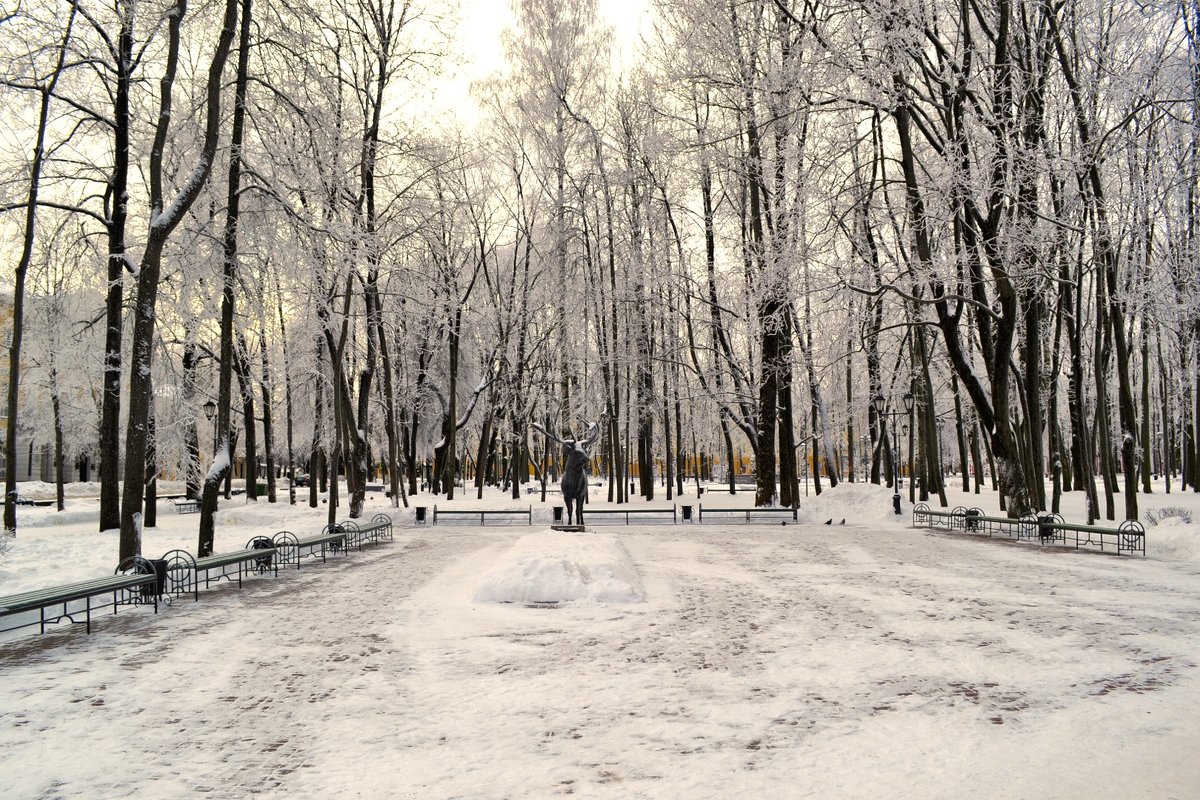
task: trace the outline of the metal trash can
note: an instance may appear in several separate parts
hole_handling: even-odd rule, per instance
[[[264,573],[271,567],[274,553],[272,552],[259,557],[255,561],[255,567],[260,573]],[[249,545],[253,549],[273,550],[275,546],[271,539],[263,536],[255,538]]]
[[[1053,540],[1056,535],[1056,531],[1045,526],[1056,522],[1056,517],[1052,514],[1044,514],[1037,517],[1038,523],[1038,535],[1040,540],[1044,541],[1048,539]]]
[[[162,596],[165,592],[167,573],[167,561],[164,559],[142,559],[142,564],[149,568],[144,570],[139,566],[138,573],[147,574],[148,570],[153,568],[156,578],[153,587],[147,586],[142,586],[142,596],[147,599],[156,596]]]
[[[552,511],[553,517],[553,522],[556,524],[562,524],[564,513],[564,506],[554,506]]]
[[[423,506],[414,506],[415,514],[415,521],[419,524],[425,524],[427,520],[427,507]]]
[[[693,519],[693,505],[681,505],[682,519],[686,522],[691,522]]]

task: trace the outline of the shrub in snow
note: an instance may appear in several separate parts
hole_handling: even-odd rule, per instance
[[[1174,506],[1167,506],[1156,510],[1152,509],[1145,511],[1145,519],[1152,525],[1157,525],[1160,521],[1172,518],[1177,518],[1186,524],[1190,524],[1194,521],[1191,511],[1185,508]]]

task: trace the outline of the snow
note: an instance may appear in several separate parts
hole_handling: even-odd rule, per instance
[[[638,572],[620,538],[614,534],[545,531],[521,537],[504,555],[498,565],[485,575],[472,597],[476,603],[512,603],[543,605],[592,605],[608,603],[636,603],[645,601],[645,594]]]
[[[415,526],[412,514],[370,491],[365,514],[393,513],[397,540],[236,586],[224,583],[159,609],[133,608],[98,620],[90,637],[78,625],[8,636],[0,645],[0,769],[7,797],[168,797],[537,798],[564,795],[613,798],[733,797],[828,798],[1179,798],[1200,796],[1200,674],[1200,530],[1175,515],[1148,526],[1148,558],[1116,557],[911,528],[906,486],[903,517],[892,515],[890,488],[845,484],[804,498],[799,524],[607,525],[576,535],[547,531],[552,503],[536,507],[534,526]],[[65,512],[21,506],[19,530],[0,566],[0,594],[111,571],[117,552],[117,532],[96,533],[96,500],[78,495]],[[283,529],[316,534],[329,510],[233,499],[218,511],[216,552],[240,548],[250,537]],[[195,545],[198,516],[159,513],[159,527],[144,530],[147,554]],[[1142,505],[1200,510],[1200,495],[1158,489]],[[453,502],[459,508],[527,505],[491,492]],[[993,493],[951,492],[950,503],[996,511]],[[700,501],[722,506],[751,505],[752,491],[732,497],[713,485]],[[1063,516],[1078,520],[1083,498],[1071,495]],[[428,506],[445,500],[420,494],[411,502]],[[592,489],[591,502],[599,509],[604,489]]]
[[[228,449],[223,441],[221,446],[214,455],[213,461],[206,475],[205,481],[210,482],[221,476],[228,470],[230,462]]]

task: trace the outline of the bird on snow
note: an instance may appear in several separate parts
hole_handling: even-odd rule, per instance
[[[831,525],[833,520],[832,521],[832,517],[823,524],[830,525]]]
[[[842,518],[841,522],[838,524],[842,525],[845,525],[846,521],[845,518]]]

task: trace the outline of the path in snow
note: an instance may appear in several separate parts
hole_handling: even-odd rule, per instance
[[[1200,769],[1191,757],[1200,731],[1200,566],[1041,550],[909,530],[731,525],[619,530],[645,581],[647,603],[541,609],[471,603],[479,579],[526,529],[409,528],[391,544],[285,576],[178,602],[160,621],[135,612],[104,620],[94,636],[58,635],[5,646],[0,707],[0,774],[18,797],[208,796],[488,798],[572,795],[618,797],[1052,797],[1187,797],[1200,791]]]

